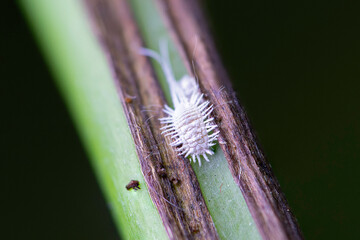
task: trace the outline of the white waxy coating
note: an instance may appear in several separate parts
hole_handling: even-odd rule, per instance
[[[179,84],[180,86],[183,90],[183,92],[186,98],[190,99],[193,94],[196,93],[200,94],[200,90],[198,85],[194,77],[192,77],[188,75],[184,75],[179,81]]]
[[[200,156],[203,156],[206,161],[209,161],[207,154],[212,155],[213,151],[209,148],[214,145],[219,133],[217,132],[210,134],[218,125],[212,124],[213,118],[208,118],[213,109],[212,105],[209,106],[209,101],[203,101],[203,96],[195,93],[190,100],[184,98],[180,100],[181,104],[174,110],[166,106],[164,110],[169,116],[165,118],[160,119],[161,123],[168,125],[162,127],[164,135],[170,135],[174,140],[170,145],[180,147],[177,150],[181,155],[190,156],[195,163],[197,159],[201,167],[201,160]]]
[[[165,104],[164,111],[169,116],[159,119],[162,124],[166,125],[160,129],[164,131],[161,133],[170,136],[174,141],[169,145],[178,147],[177,150],[180,155],[190,156],[194,162],[198,161],[201,167],[201,155],[207,161],[209,161],[207,155],[215,154],[211,149],[218,137],[219,133],[218,131],[212,133],[217,126],[209,116],[213,110],[213,107],[209,101],[204,101],[203,96],[200,92],[199,87],[194,78],[187,75],[183,76],[179,83],[175,81],[169,61],[168,53],[165,44],[160,44],[160,55],[152,50],[144,48],[140,49],[140,54],[151,57],[158,61],[162,67],[169,85],[172,99],[174,106],[174,110]]]

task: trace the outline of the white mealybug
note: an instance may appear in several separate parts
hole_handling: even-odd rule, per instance
[[[161,128],[162,132],[165,136],[169,136],[174,140],[170,145],[176,147],[180,155],[190,156],[190,162],[191,158],[195,163],[197,159],[201,167],[201,155],[207,161],[209,161],[207,154],[211,155],[215,154],[211,149],[218,137],[219,131],[212,132],[218,126],[213,123],[213,118],[209,116],[213,110],[213,105],[208,101],[203,99],[203,94],[201,94],[199,87],[194,78],[187,75],[183,76],[178,84],[172,71],[166,42],[160,42],[160,55],[156,52],[150,49],[140,48],[140,54],[153,58],[160,64],[163,70],[169,86],[174,107],[173,109],[166,105],[163,110],[169,116],[159,119],[165,126]]]

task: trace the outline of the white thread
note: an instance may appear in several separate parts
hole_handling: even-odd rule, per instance
[[[180,155],[190,156],[190,160],[197,161],[201,167],[201,156],[209,162],[208,155],[213,155],[214,153],[210,148],[215,145],[215,141],[218,139],[219,131],[214,131],[217,127],[210,115],[213,110],[213,107],[208,100],[204,100],[198,85],[193,77],[186,75],[181,78],[180,83],[176,82],[170,63],[167,45],[165,41],[160,41],[160,55],[156,52],[150,49],[144,48],[140,48],[140,54],[153,58],[160,64],[162,68],[169,86],[172,99],[174,106],[173,110],[169,106],[165,105],[163,111],[169,116],[159,119],[165,126],[161,128],[162,132],[165,136],[170,136],[174,140],[170,145],[176,147]]]

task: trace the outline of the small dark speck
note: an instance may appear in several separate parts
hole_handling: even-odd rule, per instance
[[[136,96],[127,96],[124,98],[125,102],[129,104],[133,102],[134,99],[136,99]]]
[[[125,102],[127,103],[131,103],[132,102],[132,98],[126,97],[125,98]]]
[[[126,188],[127,190],[134,189],[135,191],[141,188],[139,186],[139,181],[135,180],[131,180],[126,186]]]
[[[157,172],[160,177],[166,177],[167,173],[166,175],[166,171],[165,168],[157,168],[156,172]]]
[[[176,185],[180,184],[180,180],[174,177],[173,177],[169,180],[175,185]]]
[[[194,220],[191,220],[189,225],[192,232],[194,233],[198,233],[200,231],[200,227],[198,223]]]

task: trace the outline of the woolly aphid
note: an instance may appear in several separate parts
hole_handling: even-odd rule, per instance
[[[162,124],[166,125],[161,128],[162,132],[165,136],[170,136],[173,141],[170,145],[177,147],[176,151],[181,155],[189,156],[195,163],[197,159],[201,167],[201,156],[209,162],[208,155],[213,155],[214,153],[211,149],[218,137],[219,131],[212,132],[218,126],[213,123],[213,118],[209,116],[213,110],[213,105],[208,101],[203,99],[203,95],[200,91],[199,87],[194,78],[187,75],[184,76],[177,82],[172,71],[166,42],[160,42],[160,55],[156,52],[150,49],[144,48],[140,48],[140,54],[150,57],[156,60],[161,66],[169,86],[174,109],[165,104],[163,111],[169,116],[159,119]]]

